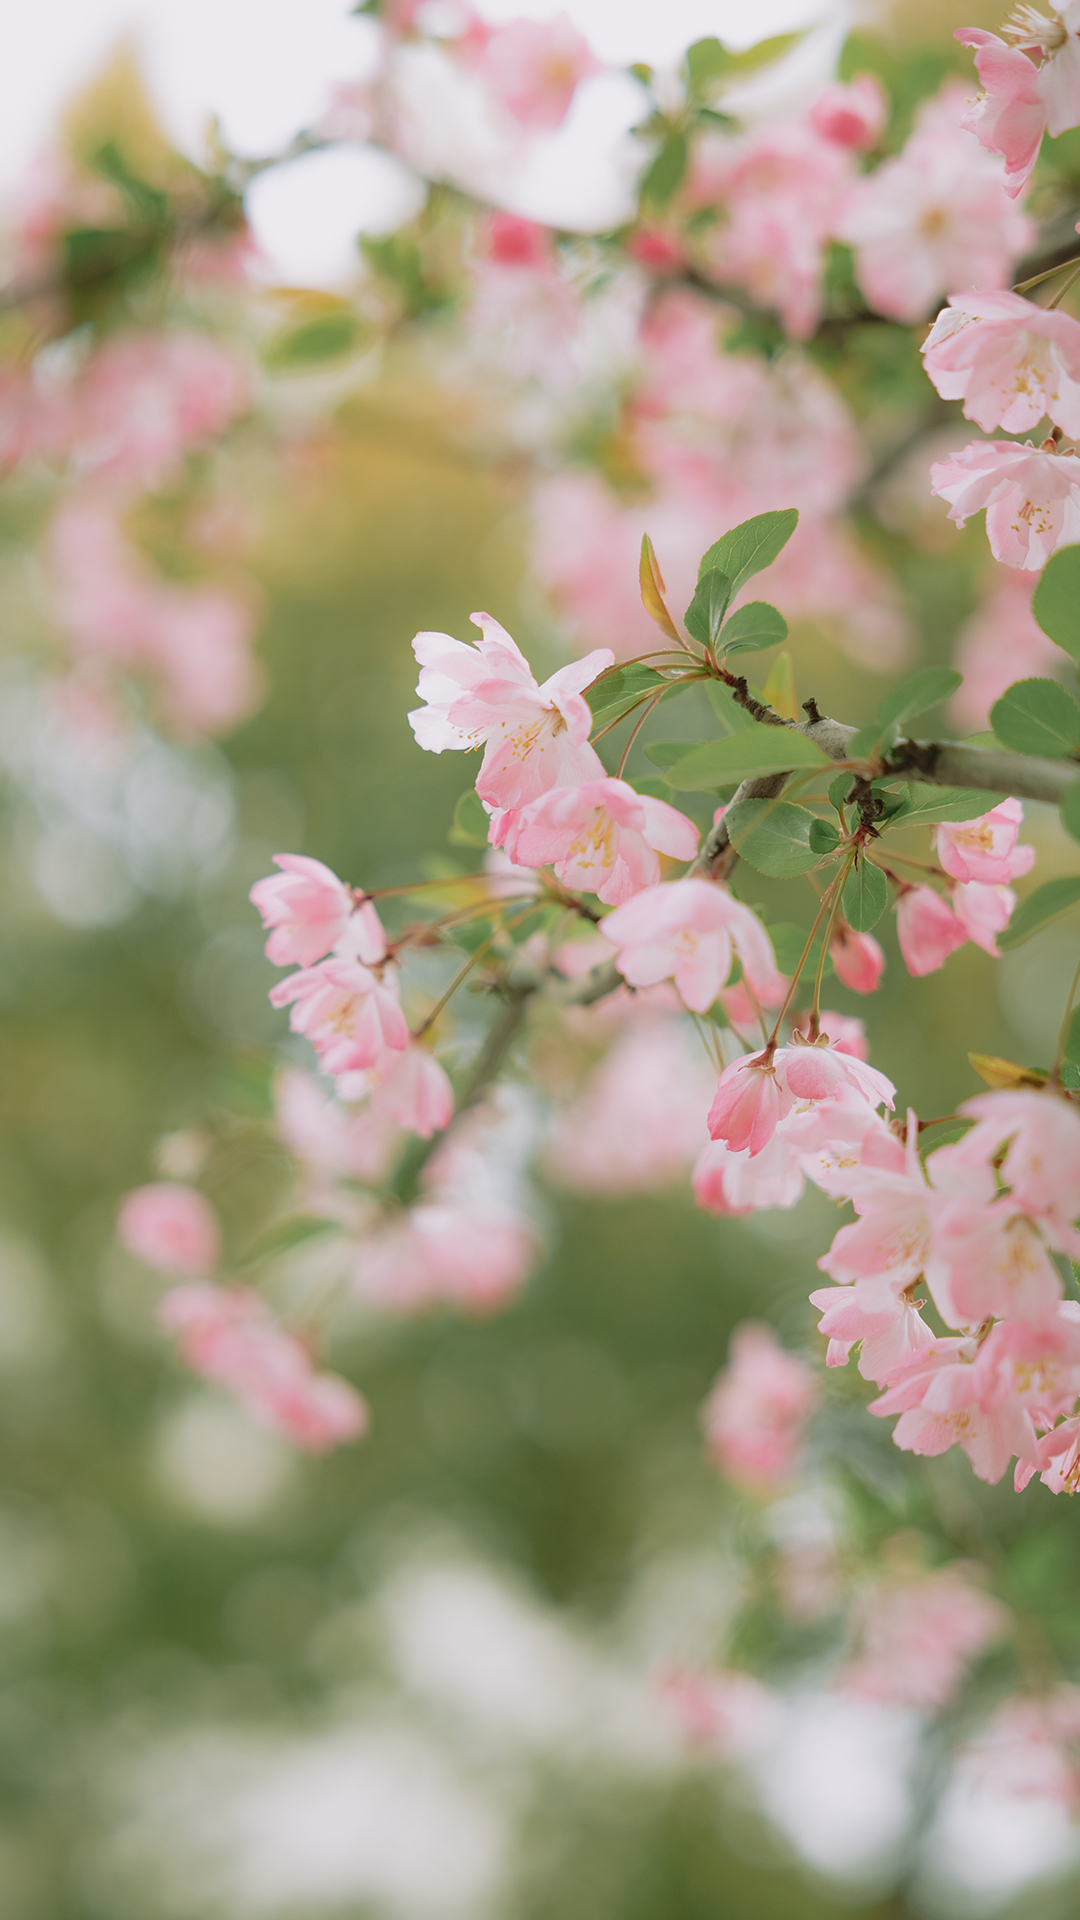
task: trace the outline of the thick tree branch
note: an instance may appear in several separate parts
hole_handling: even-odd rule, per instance
[[[1080,776],[1080,765],[1070,760],[1047,759],[997,749],[950,742],[928,743],[903,740],[888,757],[888,771],[914,773],[920,781],[944,786],[981,790],[1059,805]]]

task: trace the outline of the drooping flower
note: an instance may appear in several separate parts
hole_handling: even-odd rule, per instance
[[[568,888],[596,893],[605,902],[618,906],[659,879],[659,852],[686,862],[697,852],[698,830],[687,817],[663,801],[637,793],[626,782],[605,776],[577,786],[558,787],[523,809],[493,819],[492,844],[504,843],[512,861],[529,866],[553,865],[559,881]]]
[[[949,518],[962,527],[971,515],[985,508],[987,537],[994,557],[1008,565],[1038,572],[1058,547],[1080,541],[1080,458],[1070,449],[1059,453],[1048,444],[1038,449],[1029,442],[976,442],[931,467],[931,490],[950,503]]]
[[[278,1324],[263,1300],[249,1289],[193,1283],[170,1290],[159,1303],[160,1324],[177,1335],[183,1360],[195,1373],[228,1389],[255,1420],[282,1431],[311,1453],[321,1453],[345,1441],[362,1437],[370,1423],[367,1405],[353,1387],[337,1374],[315,1371],[308,1347]]]
[[[382,1068],[387,1052],[400,1052],[408,1045],[409,1031],[398,997],[395,977],[388,967],[381,975],[356,961],[335,957],[287,976],[270,990],[269,998],[275,1008],[291,1005],[290,1026],[310,1039],[319,1054],[323,1072],[338,1075],[356,1069]]]
[[[272,857],[282,873],[257,881],[248,895],[271,934],[266,944],[267,957],[276,965],[310,967],[337,946],[355,909],[353,894],[326,865],[310,857],[278,853]],[[386,956],[386,945],[377,913],[371,902],[365,902],[357,912],[367,963],[376,964]]]
[[[872,935],[855,931],[840,919],[834,924],[829,950],[837,976],[850,990],[863,994],[871,993],[877,990],[886,964],[884,951]]]
[[[1029,871],[1035,860],[1035,848],[1016,845],[1023,818],[1023,806],[1020,800],[1010,796],[984,815],[961,823],[941,822],[933,829],[937,858],[947,874],[959,881],[1006,885]]]
[[[925,1302],[914,1299],[914,1282],[905,1286],[890,1274],[879,1274],[850,1284],[816,1289],[808,1296],[821,1315],[818,1331],[828,1340],[826,1364],[831,1367],[847,1365],[853,1347],[860,1347],[858,1370],[863,1377],[884,1386],[915,1360],[919,1352],[934,1345],[935,1334],[919,1312]]]
[[[421,1043],[410,1041],[405,1050],[395,1054],[385,1067],[372,1092],[372,1108],[377,1115],[389,1117],[400,1126],[424,1139],[428,1139],[448,1126],[454,1110],[453,1089],[445,1070],[429,1049]]]
[[[973,882],[955,886],[951,895],[952,909],[967,938],[993,956],[998,954],[996,935],[1006,929],[1016,904],[1016,895],[1010,887]]]
[[[766,1049],[763,1053],[736,1060],[722,1072],[708,1122],[711,1138],[724,1140],[735,1152],[747,1148],[753,1156],[761,1151],[796,1104],[824,1101],[866,1101],[872,1108],[882,1103],[892,1108],[896,1089],[884,1075],[849,1053],[821,1043]]]
[[[477,645],[461,643],[441,633],[418,633],[412,645],[422,669],[416,690],[426,704],[407,716],[419,745],[430,752],[487,747],[476,786],[482,800],[493,809],[520,809],[551,789],[580,784],[603,777],[602,761],[587,741],[593,716],[581,693],[615,659],[610,649],[600,649],[561,669],[539,686],[515,642],[491,616],[480,612],[471,616],[484,635]]]
[[[921,885],[903,888],[896,906],[897,935],[901,953],[909,973],[917,978],[939,969],[952,952],[964,944],[968,936],[965,928],[956,918],[949,903],[931,887]]]
[[[759,1000],[770,995],[780,980],[769,936],[758,916],[723,888],[705,880],[689,877],[640,892],[603,921],[599,932],[619,950],[616,965],[631,985],[646,986],[672,976],[685,1005],[695,1012],[706,1012],[727,980],[734,958],[738,959]]]
[[[1046,110],[1039,86],[1039,72],[1018,46],[1010,47],[995,34],[979,29],[959,29],[953,36],[963,44],[976,48],[975,65],[985,90],[964,112],[960,123],[990,152],[1004,155],[1006,192],[1015,199],[1023,191],[1038,156],[1046,123]]]
[[[122,1202],[117,1219],[117,1234],[128,1251],[158,1271],[202,1277],[215,1271],[221,1256],[221,1234],[217,1216],[209,1201],[194,1188],[174,1182],[154,1182],[131,1191]]]
[[[768,1495],[778,1492],[791,1478],[797,1463],[806,1423],[818,1404],[821,1389],[808,1363],[781,1348],[769,1326],[751,1321],[737,1327],[731,1337],[728,1364],[721,1372],[701,1412],[709,1455],[725,1477],[753,1492]]]
[[[1071,438],[1080,434],[1080,321],[1059,310],[1044,309],[1008,290],[953,293],[922,346],[926,373],[942,398],[964,400],[964,414],[988,433],[999,427],[1010,433],[1029,431],[1046,415]]]

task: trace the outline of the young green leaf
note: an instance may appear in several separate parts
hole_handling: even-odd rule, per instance
[[[326,1217],[297,1214],[271,1227],[257,1237],[237,1264],[244,1267],[275,1257],[311,1239],[339,1229],[339,1223]]]
[[[743,77],[783,55],[803,37],[798,33],[787,33],[769,38],[737,52],[726,49],[716,37],[704,38],[691,45],[686,54],[687,73],[692,87],[699,92],[719,82]]]
[[[834,823],[830,820],[818,817],[810,830],[809,843],[812,849],[820,855],[825,855],[834,851],[839,843],[839,833]]]
[[[777,609],[762,601],[754,601],[735,610],[720,632],[719,647],[723,654],[758,651],[780,643],[787,638],[788,630],[787,622]]]
[[[737,593],[746,580],[772,564],[794,532],[799,516],[795,508],[761,514],[739,525],[724,535],[708,549],[700,564],[699,576],[714,568],[726,573],[731,582],[732,595]]]
[[[830,767],[829,757],[806,736],[790,728],[770,727],[763,725],[696,748],[671,766],[668,775],[670,784],[682,790],[708,791],[727,781],[761,777],[767,774]]]
[[[1063,876],[1043,884],[1024,900],[1015,911],[1007,928],[997,936],[998,948],[1003,951],[1016,947],[1071,910],[1080,902],[1080,876]]]
[[[793,877],[806,872],[817,863],[819,856],[810,848],[809,835],[815,816],[807,809],[783,800],[746,799],[732,803],[724,817],[730,839],[740,856],[762,873],[778,878]]]
[[[447,837],[452,844],[469,847],[487,847],[490,824],[490,819],[474,789],[469,789],[460,796],[455,806],[452,825]]]
[[[883,871],[862,858],[851,872],[844,886],[842,897],[842,911],[849,925],[857,932],[868,932],[875,926],[887,907],[889,898],[888,883]]]
[[[882,728],[903,724],[949,697],[961,685],[962,675],[950,668],[927,668],[908,676],[884,698],[879,708],[878,721]]]
[[[1080,709],[1065,689],[1052,679],[1032,678],[1019,681],[1010,686],[992,708],[990,718],[996,738],[1009,749],[1017,752],[1059,758],[1080,752]]]
[[[362,327],[359,318],[353,311],[339,310],[322,313],[273,335],[263,351],[263,360],[272,369],[299,371],[309,367],[321,369],[324,363],[353,351],[362,341]]]
[[[715,645],[727,607],[732,596],[732,585],[727,575],[714,567],[701,575],[692,601],[683,617],[687,630],[701,645],[711,647]]]
[[[683,644],[663,599],[664,583],[649,536],[643,535],[639,566],[639,580],[641,600],[646,611],[666,635],[679,645]]]
[[[1061,548],[1052,555],[1043,572],[1032,599],[1032,612],[1038,624],[1047,635],[1080,665],[1080,547],[1071,545]]]

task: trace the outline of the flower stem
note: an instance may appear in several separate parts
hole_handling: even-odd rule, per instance
[[[662,692],[653,695],[649,700],[644,710],[628,738],[619,762],[615,778],[622,779],[626,762],[639,733],[644,724],[662,696]]]
[[[775,1048],[782,1023],[789,1009],[821,921],[839,899],[854,857],[853,853],[825,893],[799,960],[787,994],[778,1014],[767,1044],[768,1048]]]

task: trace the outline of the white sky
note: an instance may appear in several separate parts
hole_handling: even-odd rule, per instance
[[[95,74],[124,35],[133,39],[163,122],[174,141],[197,157],[208,115],[218,114],[228,143],[245,155],[275,151],[320,114],[334,85],[361,76],[370,57],[371,25],[350,15],[351,0],[30,0],[8,19],[0,81],[0,194],[8,195],[42,146],[67,98]],[[601,58],[621,66],[636,60],[659,66],[673,62],[688,43],[711,32],[736,47],[793,27],[818,26],[781,87],[800,89],[827,69],[849,13],[848,0],[681,0],[480,0],[479,10],[493,20],[568,10]],[[251,214],[275,272],[294,281],[331,285],[345,273],[356,231],[385,229],[412,211],[406,182],[354,150],[337,168],[306,166],[290,180],[285,169],[261,187]],[[562,133],[539,144],[527,174],[508,197],[525,212],[580,226],[607,224],[620,215],[627,165],[617,152],[638,101],[633,84],[609,78],[589,83]]]

